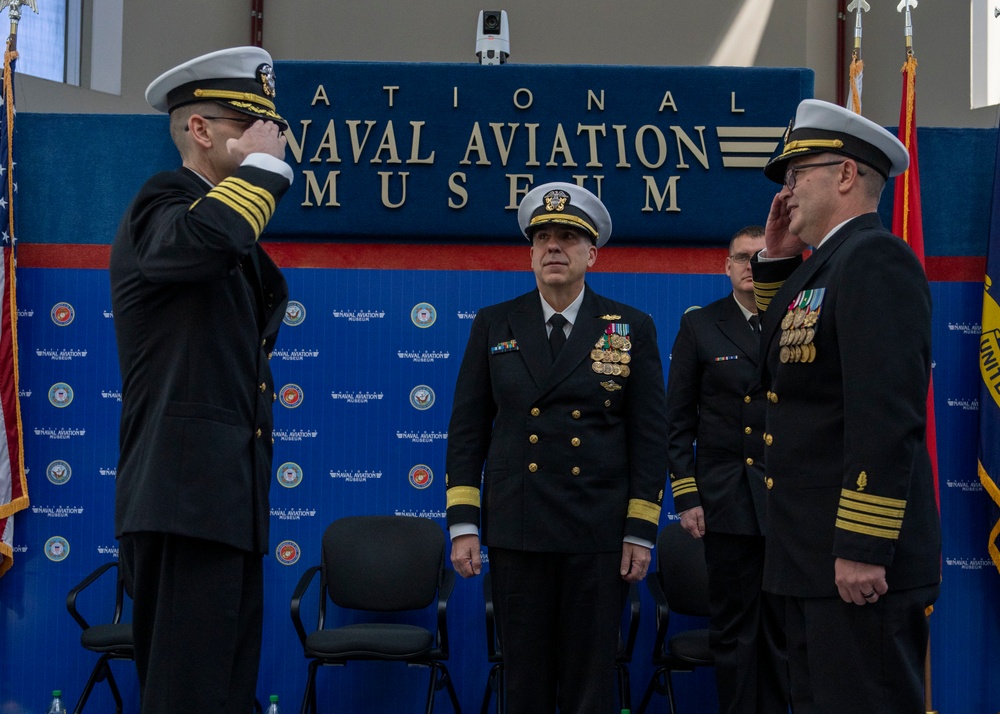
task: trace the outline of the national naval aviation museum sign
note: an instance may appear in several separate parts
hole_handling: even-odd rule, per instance
[[[718,242],[746,223],[762,223],[776,188],[760,171],[778,147],[799,100],[813,95],[813,72],[805,69],[597,66],[466,65],[318,62],[278,62],[277,106],[290,125],[288,159],[296,172],[295,182],[268,228],[269,235],[302,238],[406,239],[432,241],[508,241],[517,234],[516,206],[533,185],[554,180],[578,182],[600,195],[610,209],[617,238],[646,244]]]

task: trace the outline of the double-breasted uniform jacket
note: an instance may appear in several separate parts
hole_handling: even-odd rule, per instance
[[[286,307],[287,285],[279,269],[256,242],[290,182],[279,174],[245,165],[213,188],[187,168],[155,175],[140,190],[122,220],[112,248],[110,267],[112,301],[122,383],[122,408],[115,519],[116,535],[141,531],[164,532],[217,541],[252,552],[267,551],[272,447],[272,409],[275,393],[268,360]]]
[[[655,542],[666,476],[665,403],[662,367],[652,318],[639,310],[602,297],[585,287],[586,293],[569,338],[553,365],[538,291],[480,310],[475,318],[458,377],[447,448],[447,518],[449,526],[461,523],[481,524],[485,545],[523,551],[589,553],[621,551],[624,535]],[[631,343],[618,351],[617,362],[601,362],[595,346],[613,332]]]
[[[925,435],[927,394],[930,374],[931,299],[924,271],[908,245],[884,229],[876,213],[850,219],[807,260],[761,262],[755,257],[752,264],[759,308],[767,308],[762,321],[763,386],[768,400],[765,429],[769,438],[766,453],[768,537],[764,589],[797,597],[837,597],[833,562],[838,558],[884,565],[890,591],[930,585],[940,582],[940,526]]]
[[[678,513],[697,506],[703,506],[707,531],[735,535],[762,535],[766,496],[764,469],[764,414],[766,401],[759,383],[759,339],[731,294],[700,309],[692,310],[683,315],[671,354],[667,388],[668,432],[670,479],[675,509]]]

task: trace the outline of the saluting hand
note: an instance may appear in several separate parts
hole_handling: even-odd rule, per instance
[[[802,241],[798,236],[790,232],[790,218],[786,200],[790,193],[785,188],[773,198],[764,231],[766,254],[768,258],[787,258],[799,255],[807,248],[807,244]]]
[[[277,124],[267,121],[259,120],[246,129],[239,138],[228,138],[226,146],[230,155],[240,163],[251,153],[266,153],[283,160],[284,158],[287,141]]]

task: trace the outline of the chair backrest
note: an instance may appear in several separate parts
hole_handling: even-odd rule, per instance
[[[444,562],[444,532],[440,525],[430,519],[404,516],[349,516],[332,522],[324,534],[322,544],[322,563],[330,599],[340,607],[381,612],[424,609],[436,599]]]
[[[708,573],[705,557],[703,540],[694,538],[682,528],[679,522],[671,522],[660,531],[657,541],[657,563],[658,571],[655,575],[659,580],[671,611],[684,615],[701,616],[709,616],[709,600]]]

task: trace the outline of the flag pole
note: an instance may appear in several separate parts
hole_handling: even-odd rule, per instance
[[[918,0],[900,0],[896,11],[904,13],[905,60],[900,72],[904,75],[900,125],[899,130],[900,136],[911,155],[910,171],[917,172],[915,98],[915,79],[917,64],[913,50],[913,31],[911,10],[918,6]],[[923,264],[924,258],[918,179],[911,181],[908,175],[897,177],[897,189],[896,198],[902,202],[902,211],[894,211],[894,223],[899,223],[899,235],[913,247]],[[931,642],[928,634],[924,666],[924,704],[926,714],[938,714],[933,706],[932,687]],[[935,495],[938,495],[936,441],[932,432],[928,437],[928,444],[935,476]],[[933,380],[930,381],[928,399],[928,431],[934,430],[933,405]],[[925,616],[930,617],[934,607],[928,607]],[[895,219],[898,213],[900,221]]]
[[[848,12],[855,11],[854,47],[852,51],[852,58],[849,70],[849,82],[850,88],[847,105],[848,109],[860,115],[862,111],[861,106],[861,100],[863,77],[863,61],[860,56],[861,52],[862,26],[862,13],[870,10],[870,4],[865,0],[853,0],[847,7]]]
[[[13,156],[13,68],[16,57],[16,34],[23,4],[28,6],[37,13],[36,0],[0,0],[0,12],[8,7],[11,24],[11,33],[7,40],[3,60],[3,71],[0,80],[0,151],[2,155],[0,163],[6,174],[0,184],[4,190],[0,210],[4,213],[0,236],[0,272],[3,296],[0,300],[0,363],[3,373],[0,383],[0,412],[3,416],[4,428],[0,430],[0,439],[3,443],[3,461],[0,465],[0,569],[0,577],[11,568],[13,556],[13,515],[28,506],[29,502],[23,452],[23,431],[19,401],[17,355],[17,308],[16,303],[15,258]]]

